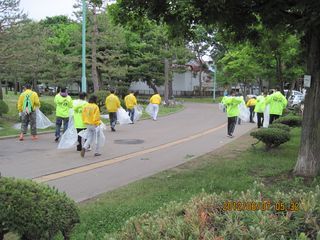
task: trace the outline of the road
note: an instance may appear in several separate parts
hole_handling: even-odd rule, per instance
[[[85,158],[81,158],[79,153],[74,149],[58,150],[57,145],[54,141],[54,134],[39,135],[39,141],[32,141],[28,136],[22,143],[16,138],[1,139],[0,166],[1,175],[29,179],[48,184],[66,192],[72,198],[78,202],[85,200],[127,184],[181,164],[196,157],[212,151],[232,141],[255,127],[255,124],[246,123],[236,126],[235,138],[231,139],[226,136],[226,114],[219,111],[216,104],[206,104],[186,103],[183,111],[160,118],[156,121],[148,120],[143,120],[131,125],[116,126],[117,132],[111,132],[109,128],[105,133],[106,143],[101,152],[102,156],[94,157],[93,152],[87,152]]]

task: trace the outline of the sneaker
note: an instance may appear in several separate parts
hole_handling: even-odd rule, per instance
[[[59,137],[56,137],[54,141],[57,142],[59,141]]]
[[[95,153],[94,156],[101,156],[101,154],[99,153]]]
[[[19,141],[23,141],[24,139],[24,134],[22,132],[19,137]]]
[[[89,148],[85,151],[89,151],[87,152],[92,151],[92,149],[89,145]]]
[[[114,127],[111,127],[111,131],[114,132],[116,131]]]
[[[85,148],[82,148],[81,153],[80,151],[80,156],[83,157],[85,156]]]
[[[38,140],[38,137],[35,135],[33,135],[32,138],[32,140]]]
[[[227,137],[232,138],[233,138],[233,135],[228,134]]]

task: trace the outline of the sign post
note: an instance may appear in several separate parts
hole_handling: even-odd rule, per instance
[[[86,72],[86,0],[82,0],[82,77],[81,86],[82,92],[87,92]]]

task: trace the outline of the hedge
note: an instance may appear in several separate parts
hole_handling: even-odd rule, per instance
[[[301,126],[302,122],[302,116],[290,115],[286,115],[288,116],[284,116],[277,119],[272,122],[275,123],[279,123],[287,125],[291,127],[297,127]]]
[[[279,123],[271,123],[273,124],[269,125],[269,128],[276,128],[284,130],[288,132],[290,132],[290,127],[287,125]]]
[[[9,232],[13,232],[19,235],[22,240],[52,239],[56,235],[61,232],[65,239],[70,239],[70,234],[74,227],[79,221],[79,216],[78,209],[74,201],[68,198],[65,193],[58,192],[58,190],[43,184],[39,184],[30,180],[22,180],[4,177],[0,177],[0,240],[2,240],[5,233]]]
[[[319,211],[320,205],[320,190],[318,186],[313,192],[292,191],[288,193],[278,192],[271,196],[266,196],[260,193],[264,192],[264,185],[256,185],[250,190],[241,193],[231,192],[209,195],[203,194],[193,199],[189,202],[185,204],[173,202],[166,205],[155,213],[144,214],[140,216],[131,218],[123,228],[119,234],[107,236],[105,239],[117,239],[121,240],[136,239],[144,240],[179,239],[200,239],[204,240],[219,239],[232,239],[236,240],[249,239],[319,239],[320,235],[319,227],[320,217]]]
[[[290,140],[290,133],[282,129],[276,128],[262,128],[250,133],[250,135],[266,144],[266,148],[268,151],[268,149],[277,147],[282,144]]]
[[[55,107],[51,104],[45,102],[41,102],[40,108],[41,112],[45,115],[51,115],[55,109]]]
[[[0,100],[0,116],[2,116],[2,114],[5,114],[9,112],[9,108],[6,102],[2,100]]]

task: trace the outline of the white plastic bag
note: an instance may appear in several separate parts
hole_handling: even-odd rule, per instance
[[[250,120],[250,113],[249,109],[244,105],[246,104],[241,103],[239,106],[240,113],[239,116],[240,119],[245,122],[249,122]]]
[[[57,148],[60,149],[65,149],[72,148],[77,142],[78,138],[78,134],[76,129],[74,126],[74,124],[73,117],[70,117],[69,120],[68,127],[67,129],[61,137],[61,139],[59,143]]]
[[[21,123],[17,123],[12,126],[12,127],[17,130],[20,130],[21,128]],[[29,124],[28,127],[29,129]]]
[[[268,104],[265,109],[264,114],[263,126],[264,128],[268,128],[269,124],[270,117],[269,112],[270,107]]]
[[[128,114],[123,108],[119,108],[117,111],[117,119],[120,125],[125,124],[133,123],[132,122]]]
[[[44,129],[50,127],[54,125],[38,108],[36,110],[36,127],[39,129]]]
[[[88,130],[87,129],[80,131],[78,134],[78,136],[82,137],[83,139],[87,139],[88,137]]]
[[[134,107],[134,120],[133,120],[134,122],[138,121],[141,117],[142,116],[143,108],[141,105],[138,105]]]
[[[256,124],[258,122],[257,113],[255,112],[254,115],[253,120]]]
[[[219,110],[223,112],[226,112],[225,105],[221,103],[219,103],[218,107],[219,105]]]
[[[95,143],[96,145],[98,140],[101,148],[102,147],[105,145],[105,136],[103,132],[103,131],[107,129],[105,124],[103,123],[101,123],[96,129],[96,139]]]
[[[151,103],[149,103],[146,108],[145,110],[149,116],[150,115],[152,118],[153,116],[153,107]]]

